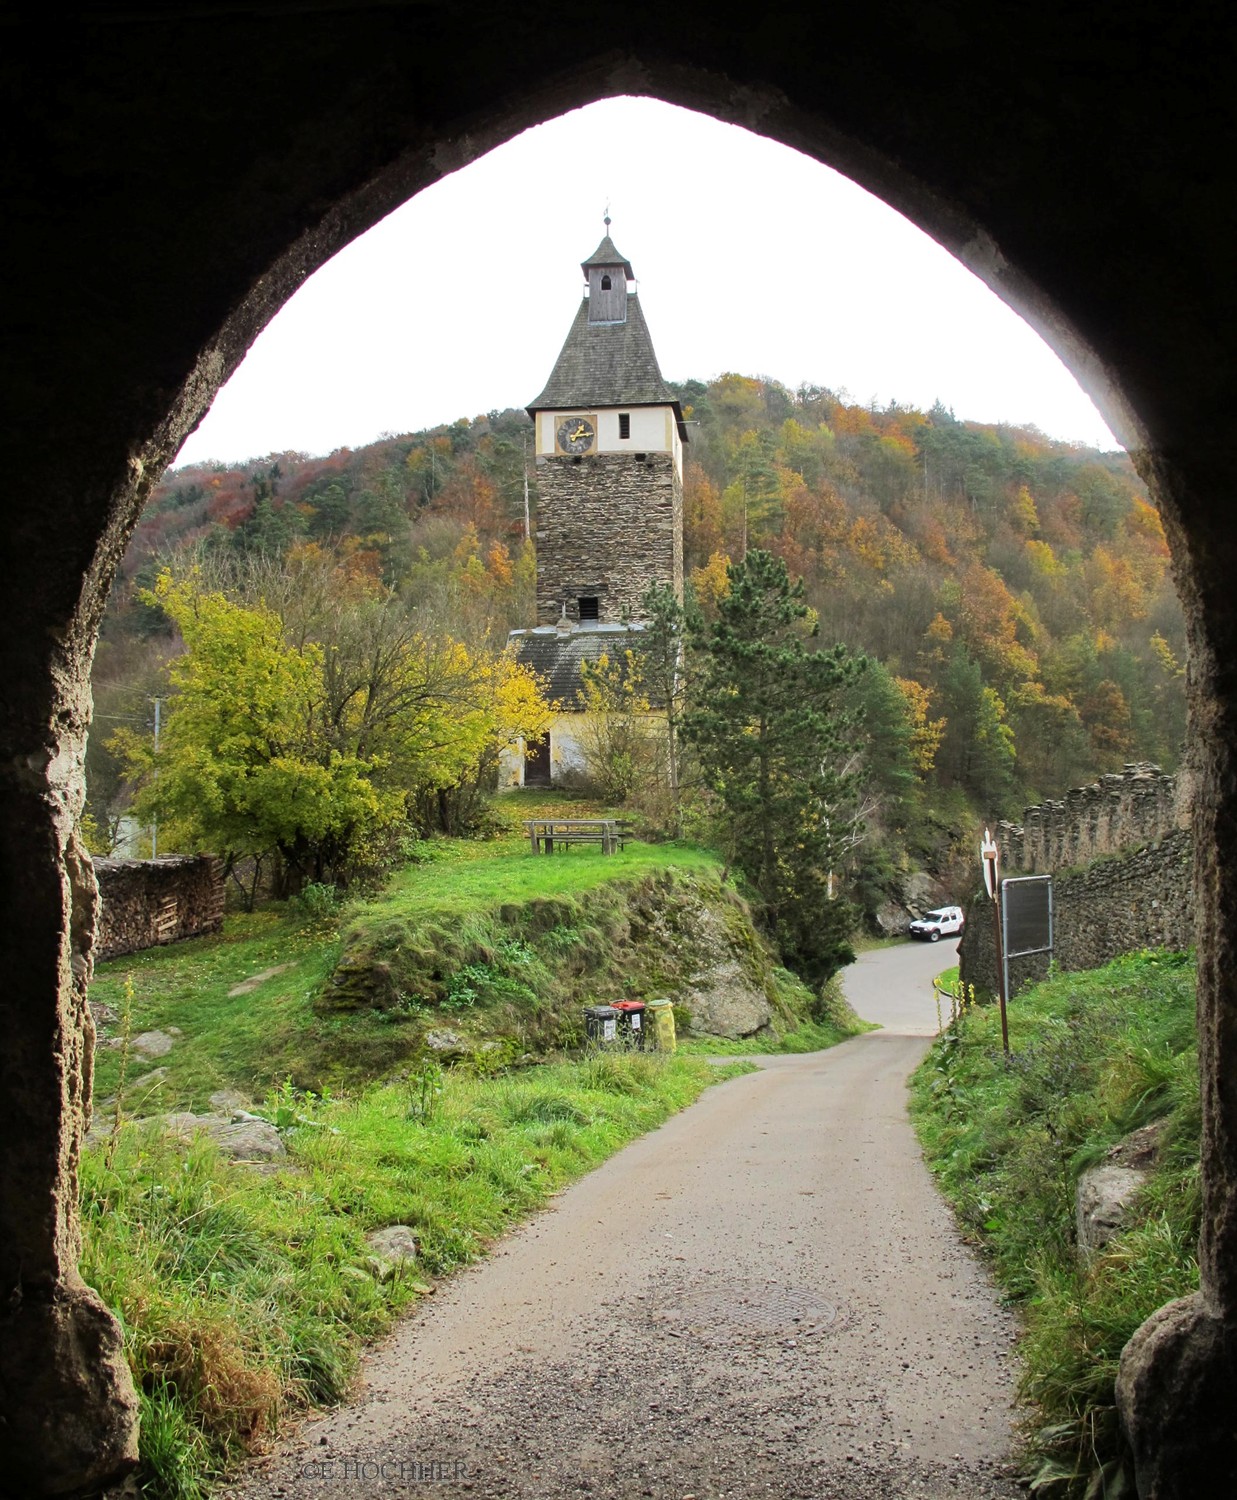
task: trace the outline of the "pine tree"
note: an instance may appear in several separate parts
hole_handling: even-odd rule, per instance
[[[841,692],[863,665],[842,646],[820,652],[805,644],[813,635],[800,579],[791,584],[785,564],[765,551],[752,550],[744,561],[729,565],[729,593],[720,601],[717,622],[692,627],[698,663],[682,733],[696,749],[705,781],[717,795],[727,821],[727,843],[733,859],[760,896],[766,922],[787,965],[818,984],[853,957],[847,940],[855,916],[848,903],[832,897],[836,825],[853,799],[857,777],[853,717],[840,709]]]

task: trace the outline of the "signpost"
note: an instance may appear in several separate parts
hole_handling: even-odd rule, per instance
[[[1039,875],[1006,880],[1002,882],[1003,906],[1003,943],[1005,970],[1005,985],[1008,990],[1008,965],[1011,958],[1051,952],[1053,948],[1053,905],[1051,876]]]
[[[980,851],[986,892],[993,904],[996,957],[1003,1047],[1006,1058],[1010,1055],[1008,1027],[1009,962],[1012,958],[1052,952],[1054,943],[1052,881],[1051,876],[1041,875],[1001,879],[999,873],[999,852],[989,830],[985,829]]]
[[[1003,1049],[1007,1060],[1010,1054],[1007,1012],[1008,972],[1004,953],[999,874],[999,855],[996,843],[986,827],[980,851],[986,890],[993,904],[996,960]]]

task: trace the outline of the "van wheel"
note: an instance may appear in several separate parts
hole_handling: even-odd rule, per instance
[[[930,934],[930,941],[934,943],[940,940],[940,931],[934,929]]]

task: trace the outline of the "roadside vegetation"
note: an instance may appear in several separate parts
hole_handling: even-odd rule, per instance
[[[686,912],[703,904],[715,912],[754,987],[768,995],[770,1031],[749,1043],[713,1044],[713,1050],[801,1050],[830,1045],[859,1029],[835,984],[813,991],[775,961],[714,854],[689,844],[632,844],[608,857],[584,848],[551,858],[530,854],[522,837],[512,834],[485,840],[421,840],[421,860],[396,872],[383,893],[344,901],[331,888],[311,886],[299,898],[228,916],[222,934],[137,953],[99,965],[90,993],[105,1035],[96,1057],[94,1096],[102,1116],[207,1109],[212,1093],[232,1089],[257,1098],[287,1081],[305,1093],[353,1091],[431,1055],[484,1073],[528,1064],[584,1043],[582,1007],[622,999],[676,998],[702,951]],[[176,1037],[171,1051],[148,1064],[122,1046],[124,1031],[134,1038],[156,1030]],[[691,1037],[691,1009],[677,1006],[680,1032]]]
[[[539,857],[499,820],[488,839],[419,841],[419,859],[394,873],[381,894],[345,900],[330,887],[308,886],[298,898],[227,916],[223,933],[102,963],[90,991],[104,1040],[96,1055],[94,1144],[83,1154],[84,1275],[120,1317],[142,1401],[140,1481],[151,1500],[195,1500],[293,1412],[343,1396],[362,1345],[559,1188],[744,1065],[716,1066],[696,1051],[808,1050],[831,1045],[858,1027],[834,983],[815,993],[775,961],[712,852],[685,844],[631,844],[609,857],[583,849]],[[754,1042],[688,1041],[679,1054],[589,1051],[584,1044],[583,1005],[673,993],[694,939],[672,925],[704,909],[771,1002],[770,1031]],[[288,1157],[251,1166],[228,1159],[204,1132],[188,1142],[164,1131],[161,1112],[206,1112],[221,1089],[278,1128]],[[364,1235],[390,1225],[405,1225],[418,1244],[414,1262],[385,1265]],[[152,1030],[174,1038],[166,1055],[143,1062],[133,1044]],[[513,804],[517,816],[535,805],[528,794]]]
[[[1023,1452],[1031,1489],[1038,1495],[1110,1500],[1133,1495],[1114,1406],[1113,1387],[1121,1349],[1138,1326],[1161,1304],[1198,1289],[1199,1119],[1193,964],[1187,955],[1143,951],[1092,972],[1057,975],[1014,999],[1009,1012],[1012,1059],[1005,1065],[996,1006],[971,1007],[940,1037],[912,1080],[912,1113],[929,1162],[965,1231],[987,1250],[999,1287],[1022,1314],[1022,1397],[1027,1403]],[[1087,1260],[1079,1255],[1075,1232],[1075,1193],[1080,1175],[1132,1131],[1158,1125],[1151,1175],[1131,1205],[1121,1231]]]
[[[342,1398],[362,1345],[433,1288],[434,1280],[474,1260],[513,1223],[544,1203],[556,1190],[695,1099],[706,1086],[732,1073],[683,1056],[601,1053],[494,1078],[442,1070],[428,1060],[406,1077],[339,1100],[314,1099],[287,1087],[274,1091],[262,1111],[273,1120],[286,1119],[287,1163],[273,1172],[224,1161],[204,1136],[187,1148],[136,1122],[83,1157],[84,1275],[121,1318],[130,1362],[141,1391],[141,1485],[150,1500],[200,1500],[209,1485],[300,1408]],[[418,1244],[416,1260],[402,1267],[385,1263],[365,1242],[365,1232],[395,1224],[410,1226]]]

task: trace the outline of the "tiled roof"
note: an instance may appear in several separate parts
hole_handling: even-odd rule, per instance
[[[593,255],[580,264],[586,276],[590,266],[622,266],[628,279],[635,279],[631,264],[618,251],[608,233],[603,238]]]
[[[546,388],[527,408],[531,416],[538,411],[623,406],[672,405],[681,424],[680,406],[661,374],[648,329],[637,296],[628,295],[626,321],[619,323],[588,323],[588,299],[583,299]]]
[[[547,695],[552,700],[556,700],[563,711],[576,711],[580,708],[581,662],[586,660],[595,663],[602,656],[622,660],[625,651],[639,646],[638,636],[642,627],[637,622],[629,627],[622,625],[595,625],[577,626],[569,633],[550,627],[511,631],[510,639],[519,663],[532,669],[543,681]]]

